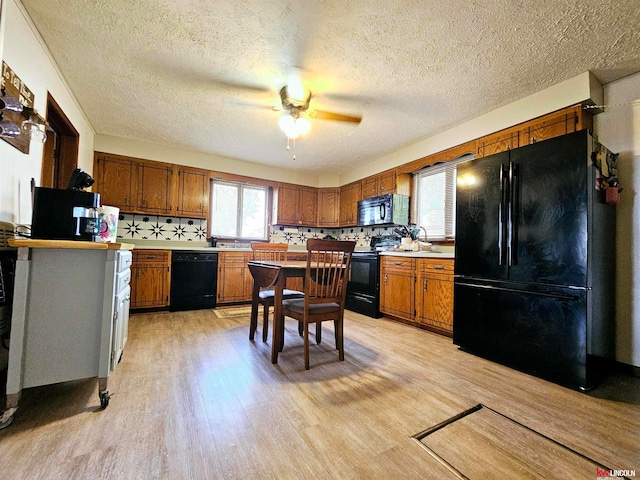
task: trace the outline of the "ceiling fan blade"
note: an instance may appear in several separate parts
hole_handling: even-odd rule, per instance
[[[353,123],[359,124],[363,118],[359,116],[354,116],[341,114],[332,112],[318,110],[314,110],[310,112],[310,117],[316,119],[337,121]]]

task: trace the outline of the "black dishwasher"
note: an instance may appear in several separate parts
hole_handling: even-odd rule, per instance
[[[175,311],[214,308],[216,304],[217,288],[217,274],[218,254],[199,251],[172,251],[171,271],[170,310]]]

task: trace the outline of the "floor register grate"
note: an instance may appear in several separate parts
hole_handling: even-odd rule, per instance
[[[483,404],[479,404],[454,416],[411,437],[415,441],[435,459],[458,478],[463,479],[476,480],[494,478],[595,478],[608,476],[612,469],[534,430]],[[623,474],[617,478],[626,478]]]

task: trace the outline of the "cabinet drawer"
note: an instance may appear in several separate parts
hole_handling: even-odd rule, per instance
[[[117,255],[117,259],[116,272],[121,272],[131,267],[133,256],[131,251],[119,251]]]
[[[388,271],[397,271],[401,272],[410,271],[415,273],[416,266],[416,262],[415,258],[386,256],[382,258],[382,268]]]
[[[425,273],[429,273],[448,274],[453,275],[454,269],[454,260],[430,259],[420,259],[420,272]]]
[[[126,269],[116,275],[116,287],[115,291],[120,292],[128,286],[131,280],[131,269]]]
[[[141,250],[133,252],[133,262],[138,263],[163,263],[170,264],[170,251],[164,250]]]
[[[219,255],[219,263],[245,263],[252,259],[252,254],[243,252],[220,252]]]

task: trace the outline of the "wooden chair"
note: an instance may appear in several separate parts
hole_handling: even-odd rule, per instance
[[[304,286],[304,298],[288,299],[283,302],[283,318],[279,320],[283,323],[285,315],[302,322],[304,345],[304,353],[305,369],[309,370],[309,324],[316,323],[316,343],[321,344],[321,322],[330,320],[334,320],[335,340],[340,362],[344,360],[343,324],[346,290],[351,259],[356,242],[347,241],[308,239],[307,244],[307,263]]]
[[[249,338],[253,341],[257,325],[258,304],[263,305],[263,325],[262,334],[263,342],[267,342],[269,309],[274,305],[274,299],[275,293],[273,288],[265,287],[260,290],[257,302],[252,301],[252,309],[251,314]],[[254,260],[270,260],[283,261],[287,259],[288,244],[284,243],[251,242],[251,246]],[[303,292],[286,289],[283,292],[283,299],[300,298],[304,296]],[[260,285],[269,285],[276,279],[261,279],[257,280],[254,275],[254,282],[258,280]]]

